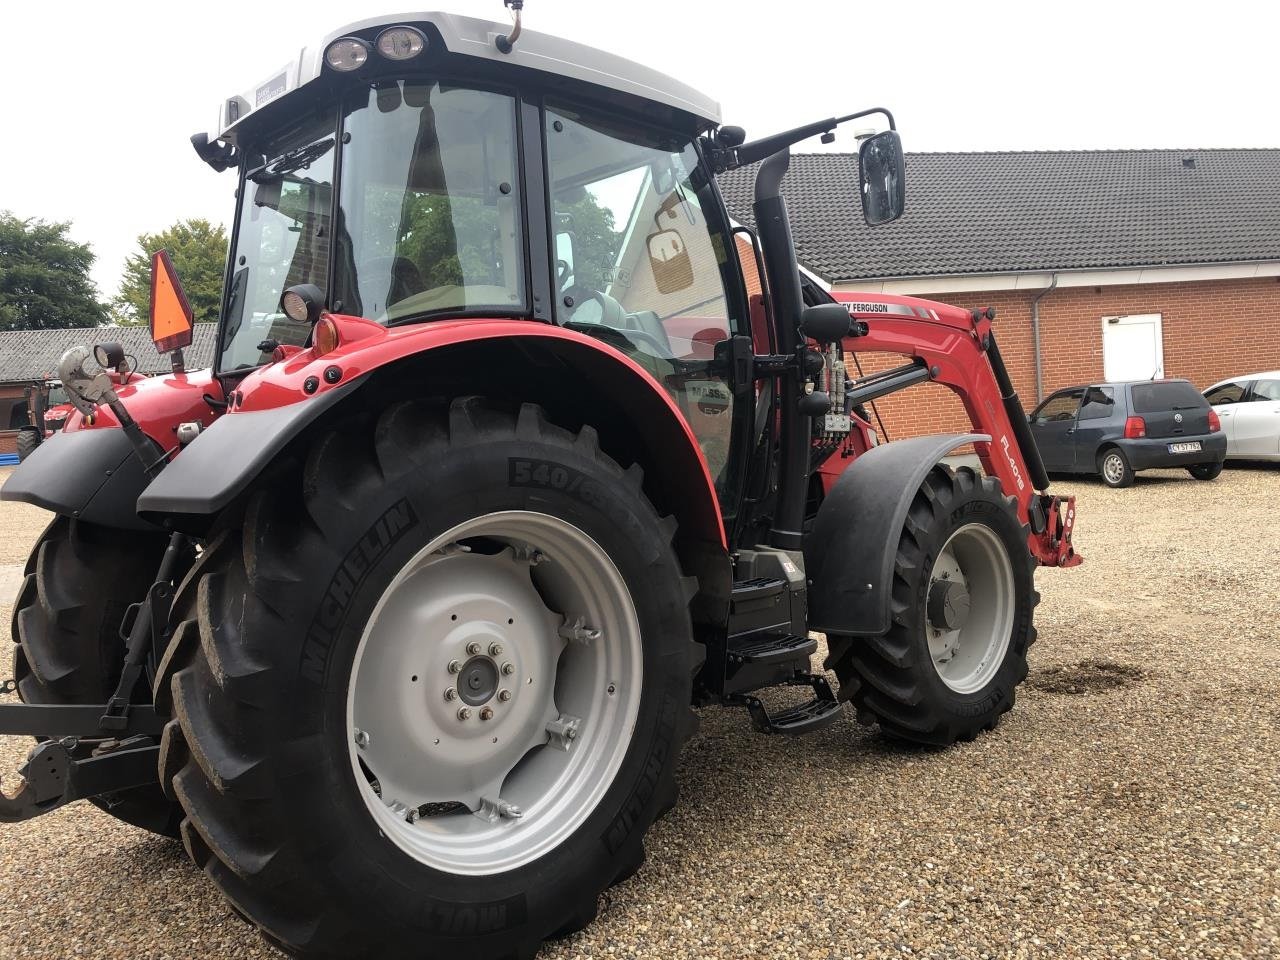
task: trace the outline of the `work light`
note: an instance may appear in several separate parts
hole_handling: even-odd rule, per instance
[[[369,48],[365,42],[357,38],[346,37],[338,39],[329,45],[325,52],[325,61],[334,70],[340,72],[350,72],[360,68],[369,58]]]
[[[385,30],[377,37],[376,46],[379,53],[385,58],[396,61],[410,59],[421,53],[426,46],[427,40],[423,33],[415,28],[404,26],[395,26]]]

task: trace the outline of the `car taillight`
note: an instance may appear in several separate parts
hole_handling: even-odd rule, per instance
[[[1142,417],[1134,416],[1129,416],[1126,420],[1124,430],[1124,437],[1128,439],[1137,439],[1146,437],[1146,428],[1145,421]]]
[[[1208,423],[1210,432],[1217,432],[1221,430],[1221,423],[1218,414],[1211,407],[1208,413]]]
[[[313,330],[312,349],[314,356],[321,357],[335,350],[339,344],[339,335],[336,323],[329,316],[323,316],[317,322]]]

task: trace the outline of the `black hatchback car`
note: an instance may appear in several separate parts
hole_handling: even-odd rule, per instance
[[[1083,385],[1067,388],[1052,394],[1029,415],[1031,429],[1048,472],[1097,474],[1111,488],[1132,485],[1136,471],[1155,468],[1185,467],[1197,480],[1212,480],[1220,474],[1228,443],[1216,413],[1193,385],[1185,379]]]

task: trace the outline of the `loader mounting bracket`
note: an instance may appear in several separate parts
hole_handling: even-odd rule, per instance
[[[31,752],[26,763],[19,769],[20,785],[12,795],[0,790],[0,822],[13,823],[24,821],[52,811],[76,800],[145,785],[156,782],[159,747],[151,737],[138,737],[113,744],[113,750],[76,759],[73,754],[79,742],[70,737],[61,740],[51,740],[38,744]]]

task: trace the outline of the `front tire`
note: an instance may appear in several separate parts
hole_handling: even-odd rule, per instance
[[[21,700],[35,704],[102,704],[114,693],[123,664],[125,643],[118,633],[128,604],[143,600],[158,570],[165,543],[164,538],[98,526],[60,515],[48,526],[31,553],[13,614],[12,635],[15,643],[14,672]],[[165,836],[177,837],[181,810],[163,796],[157,784],[95,797],[91,802],[118,819]],[[86,757],[96,744],[85,739],[77,750]]]
[[[40,445],[42,438],[40,432],[35,428],[28,427],[20,430],[15,440],[17,457],[21,463]]]
[[[442,409],[414,400],[329,433],[316,443],[300,472],[251,496],[242,529],[231,526],[212,542],[175,614],[181,620],[157,682],[157,705],[173,705],[161,752],[162,776],[186,812],[182,834],[191,857],[271,942],[302,957],[531,957],[544,939],[580,928],[594,918],[598,894],[639,867],[647,827],[675,800],[674,766],[692,725],[690,681],[698,661],[688,609],[691,592],[671,546],[674,522],[660,520],[641,491],[639,469],[624,471],[601,453],[589,426],[575,436],[547,422],[532,404],[506,414],[468,397]],[[532,749],[502,753],[521,736]]]
[[[853,700],[860,722],[877,725],[893,739],[940,747],[994,728],[1002,714],[1014,705],[1016,687],[1027,677],[1027,650],[1035,638],[1033,612],[1039,598],[1033,583],[1034,562],[1027,548],[1027,531],[1018,520],[1013,500],[1003,495],[998,481],[963,466],[955,471],[939,465],[929,473],[912,502],[896,551],[892,587],[890,632],[880,638],[830,636],[828,668],[837,672],[841,699]]]

